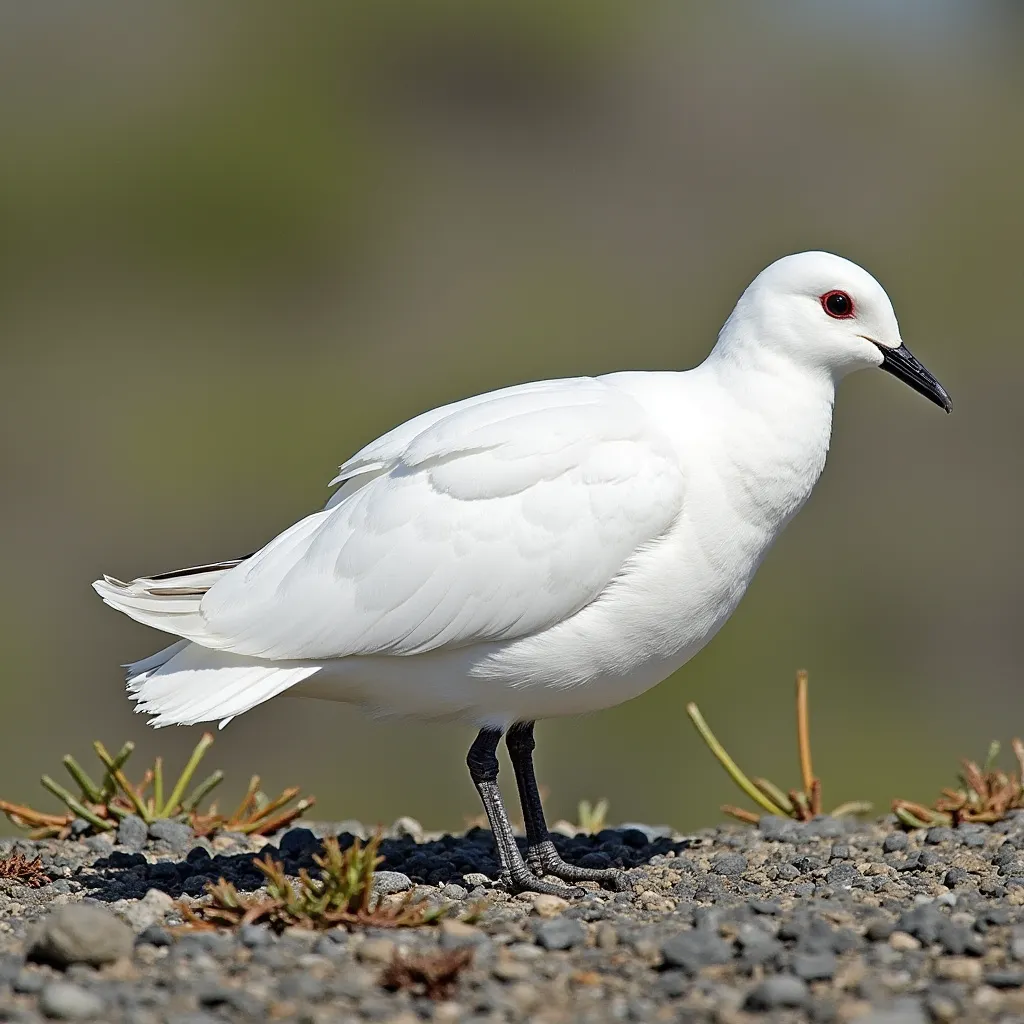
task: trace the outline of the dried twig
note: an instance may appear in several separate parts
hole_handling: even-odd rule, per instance
[[[51,879],[46,873],[40,858],[30,859],[20,851],[16,851],[0,860],[0,878],[13,879],[21,882],[31,888],[37,888],[49,883]]]
[[[759,777],[749,778],[740,768],[717,739],[703,718],[695,703],[687,704],[687,712],[702,738],[716,758],[740,789],[766,813],[806,821],[822,813],[821,781],[813,773],[809,725],[808,694],[808,673],[802,669],[796,676],[796,717],[798,758],[803,789],[783,790],[767,779]],[[830,814],[835,817],[864,813],[870,810],[870,803],[852,800],[837,807]],[[760,814],[732,805],[722,805],[723,812],[745,823],[756,824],[760,821]]]
[[[1012,811],[1024,808],[1024,745],[1019,738],[1013,738],[1012,747],[1017,763],[1017,771],[1008,773],[994,766],[1000,752],[1000,744],[993,740],[983,767],[965,758],[961,760],[960,788],[943,788],[942,794],[931,807],[901,799],[894,799],[892,806],[897,819],[907,828],[922,828],[938,825],[956,825],[962,822],[979,822],[990,823],[1002,820]]]
[[[413,994],[436,1000],[449,999],[454,993],[459,974],[473,961],[473,948],[462,947],[435,953],[405,957],[398,953],[384,971],[380,980],[382,986],[392,991],[408,990]]]

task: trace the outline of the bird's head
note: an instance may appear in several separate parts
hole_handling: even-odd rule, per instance
[[[814,372],[827,372],[836,380],[852,370],[879,366],[949,412],[952,401],[942,385],[904,346],[891,301],[883,288],[867,271],[847,260],[826,252],[814,251],[783,257],[763,270],[746,289],[722,333],[725,343],[731,330],[742,339],[767,347]]]

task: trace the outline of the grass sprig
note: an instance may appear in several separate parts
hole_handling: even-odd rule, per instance
[[[808,673],[802,670],[796,674],[796,712],[797,746],[802,788],[785,791],[764,777],[748,777],[720,743],[693,702],[687,704],[687,713],[705,743],[733,781],[764,813],[806,821],[822,813],[822,792],[820,779],[814,774],[809,724]],[[866,813],[872,806],[865,801],[851,801],[839,805],[829,813],[835,817]],[[761,814],[729,804],[721,806],[723,812],[740,821],[751,824],[758,824]]]
[[[182,912],[188,927],[204,930],[263,922],[278,932],[293,926],[311,929],[326,929],[339,925],[362,925],[378,927],[410,927],[433,923],[445,914],[445,909],[412,900],[411,895],[396,903],[372,905],[373,879],[376,868],[383,859],[377,852],[381,839],[379,834],[363,845],[358,839],[344,852],[335,837],[324,839],[322,853],[313,857],[319,871],[315,878],[303,867],[295,883],[286,876],[283,864],[267,856],[253,862],[266,879],[266,895],[249,896],[240,893],[234,885],[223,878],[206,886],[208,902],[196,908],[182,906]]]
[[[203,813],[198,806],[223,780],[224,774],[219,768],[190,789],[193,777],[215,737],[209,732],[203,734],[166,796],[163,759],[158,756],[136,784],[125,773],[125,765],[135,748],[129,740],[113,756],[100,740],[93,743],[93,748],[103,767],[103,773],[98,784],[70,753],[62,762],[78,791],[77,795],[48,775],[42,775],[41,784],[65,805],[67,813],[52,814],[21,804],[0,800],[0,810],[17,826],[28,830],[31,838],[68,837],[76,818],[87,822],[92,833],[112,831],[123,817],[133,813],[149,824],[163,817],[187,821],[200,836],[220,831],[267,834],[285,826],[314,805],[313,797],[297,799],[299,788],[287,789],[275,799],[269,799],[259,789],[259,776],[253,776],[245,797],[236,811],[229,816],[218,813],[216,803]]]

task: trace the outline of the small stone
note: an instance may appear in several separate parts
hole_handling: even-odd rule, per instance
[[[96,1018],[104,1011],[104,1002],[98,995],[72,983],[56,981],[49,984],[42,990],[39,1002],[40,1008],[46,1017],[61,1020],[82,1020]]]
[[[265,925],[245,924],[239,930],[239,938],[243,945],[249,948],[259,948],[268,945],[273,942],[273,937],[270,931]]]
[[[995,970],[987,972],[984,976],[984,980],[986,984],[995,988],[1000,989],[1019,988],[1024,987],[1024,972],[1012,970]]]
[[[130,814],[122,818],[117,829],[117,843],[124,846],[133,851],[139,851],[144,847],[147,839],[148,831],[145,821],[137,815]]]
[[[544,921],[537,927],[535,935],[537,944],[548,950],[565,950],[583,944],[585,937],[585,930],[579,921],[563,917]]]
[[[705,928],[696,928],[690,931],[683,932],[663,942],[660,948],[664,966],[668,968],[681,968],[692,974],[704,966],[728,963],[731,959],[732,951],[715,932]]]
[[[131,956],[134,944],[133,930],[106,909],[91,904],[68,904],[51,913],[45,920],[31,943],[28,955],[29,960],[48,963],[62,969],[77,962],[98,966]]]
[[[907,835],[902,832],[895,832],[887,836],[883,842],[882,848],[885,853],[898,852],[906,849],[908,842]]]
[[[791,975],[780,974],[768,978],[758,984],[749,994],[746,1000],[746,1007],[753,1010],[769,1010],[781,1007],[803,1007],[809,999],[809,991],[805,981]]]
[[[396,948],[395,943],[387,939],[378,939],[370,938],[360,944],[356,951],[356,958],[363,962],[374,963],[390,963],[394,956]]]
[[[135,931],[141,931],[150,926],[163,921],[175,908],[175,902],[168,894],[160,890],[151,887],[141,900],[122,900],[113,905],[111,909]]]
[[[407,816],[402,816],[397,819],[392,826],[391,833],[395,838],[410,838],[416,843],[422,843],[424,838],[424,829],[420,822],[414,818]]]
[[[468,896],[468,892],[466,888],[455,883],[447,883],[441,890],[441,895],[447,899],[458,901],[465,900]]]
[[[491,970],[494,977],[503,982],[517,982],[530,980],[535,974],[534,968],[527,963],[502,953],[497,958]]]
[[[748,863],[746,858],[740,854],[719,853],[713,859],[711,865],[712,873],[728,877],[738,876],[747,870]]]
[[[878,942],[888,940],[895,930],[895,923],[891,920],[887,918],[874,918],[868,924],[865,931],[865,935],[868,940],[872,942]]]
[[[151,924],[142,931],[136,939],[136,943],[142,945],[147,945],[159,948],[172,945],[172,937],[168,931],[159,925],[155,924]]]
[[[155,820],[148,828],[148,834],[150,838],[164,842],[174,850],[184,850],[191,844],[194,838],[193,830],[188,824],[164,818]]]
[[[889,944],[894,949],[903,952],[907,952],[917,950],[921,948],[921,942],[913,936],[903,931],[894,931],[889,937]]]
[[[46,978],[43,974],[33,970],[21,969],[11,981],[11,987],[14,992],[27,995],[36,994],[42,990],[46,983]]]
[[[928,1024],[928,1020],[921,1002],[915,998],[897,1000],[886,1007],[876,1009],[865,1015],[856,1018],[857,1024]]]
[[[963,957],[943,957],[935,962],[935,976],[946,980],[964,982],[972,984],[978,982],[982,975],[982,968],[979,960]]]
[[[491,880],[488,876],[478,872],[470,872],[463,876],[465,883],[472,888],[480,887],[489,888],[492,884]]]
[[[373,891],[381,896],[387,896],[405,892],[413,887],[413,883],[409,876],[401,872],[393,871],[377,871],[373,878]]]
[[[532,899],[532,911],[540,917],[551,918],[557,916],[567,909],[569,905],[567,900],[552,894],[539,894]]]
[[[317,836],[308,828],[300,827],[291,829],[282,836],[279,843],[279,850],[282,855],[298,856],[309,850],[315,849],[318,845]]]
[[[809,954],[796,954],[793,959],[793,973],[805,981],[814,981],[829,980],[834,976],[837,969],[837,960],[835,955],[830,952]]]
[[[955,837],[955,833],[951,828],[944,826],[937,826],[929,829],[925,835],[925,842],[932,845],[937,845],[948,842],[952,842]]]
[[[465,922],[452,919],[443,919],[439,925],[440,937],[440,945],[442,949],[454,949],[469,946],[475,946],[487,941],[487,935],[479,928]]]
[[[942,883],[951,889],[969,880],[970,875],[964,868],[954,867],[948,870],[944,876]]]

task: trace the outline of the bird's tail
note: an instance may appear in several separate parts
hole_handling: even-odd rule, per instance
[[[92,585],[105,603],[140,622],[184,639],[148,658],[127,666],[127,688],[139,711],[153,715],[149,723],[155,726],[219,721],[222,728],[233,717],[274,696],[318,671],[319,664],[269,661],[218,650],[216,638],[209,635],[200,607],[202,598],[215,582],[245,559],[236,559],[124,582],[105,575]]]
[[[183,639],[146,659],[127,666],[127,688],[131,697],[137,704],[136,710],[151,715],[150,724],[157,727],[168,725],[219,721],[221,729],[234,717],[286,690],[317,672],[320,665],[291,662],[272,662],[205,648]]]
[[[93,583],[93,587],[106,604],[140,622],[168,633],[202,642],[206,633],[206,625],[200,613],[200,607],[203,596],[223,575],[241,563],[245,559],[236,559],[132,580],[127,583],[107,575]]]

